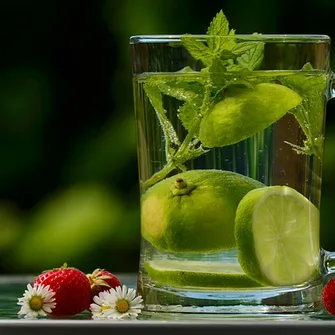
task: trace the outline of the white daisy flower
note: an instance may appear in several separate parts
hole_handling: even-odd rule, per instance
[[[55,297],[54,299],[55,293],[53,290],[50,290],[50,286],[36,285],[32,286],[31,284],[28,284],[23,296],[24,297],[18,298],[17,304],[22,306],[18,314],[20,315],[24,315],[25,318],[36,318],[39,316],[45,316],[49,313],[51,313],[52,309],[56,306]]]
[[[102,291],[97,295],[93,297],[94,304],[93,302],[90,306],[90,309],[92,313],[92,317],[95,319],[101,319],[108,318],[112,311],[113,306],[112,308],[113,301],[111,301],[109,291]]]
[[[93,298],[94,302],[91,305],[92,318],[97,319],[106,318],[111,319],[131,319],[135,318],[140,314],[143,307],[143,300],[141,296],[136,296],[136,290],[131,288],[127,289],[125,285],[119,286],[114,289],[112,287],[110,290],[101,292]]]

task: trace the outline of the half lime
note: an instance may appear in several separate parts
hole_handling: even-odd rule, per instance
[[[238,252],[238,258],[242,268],[246,274],[256,281],[265,285],[280,286],[303,284],[316,275],[320,262],[319,231],[319,210],[305,197],[294,189],[287,186],[271,186],[266,188],[256,189],[248,192],[238,205],[235,224],[235,235]]]

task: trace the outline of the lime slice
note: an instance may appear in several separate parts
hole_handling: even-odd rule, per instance
[[[260,283],[267,285],[280,286],[301,284],[312,278],[317,272],[320,263],[319,234],[319,210],[306,198],[295,190],[287,186],[271,186],[266,188],[251,190],[241,201],[237,209],[235,225],[235,236],[238,249],[238,257],[242,268],[251,278]]]
[[[210,112],[201,120],[199,138],[204,146],[209,148],[227,146],[241,141],[266,128],[285,115],[288,111],[292,109],[302,102],[302,97],[294,91],[282,85],[269,83],[262,83],[254,86],[254,88],[228,88],[224,99],[216,104]]]
[[[215,288],[232,288],[255,287],[261,286],[249,278],[243,271],[238,263],[223,263],[199,261],[162,260],[154,260],[145,263],[145,268],[152,280],[162,284],[180,287],[189,287],[206,288],[210,287]]]

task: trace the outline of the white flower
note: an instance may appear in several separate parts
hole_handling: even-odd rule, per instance
[[[32,286],[31,284],[28,284],[23,296],[24,297],[18,298],[18,305],[21,305],[21,310],[17,313],[20,315],[24,315],[25,318],[36,318],[39,316],[45,316],[49,313],[51,313],[52,309],[56,306],[55,297],[55,291],[50,290],[50,286],[36,285]]]
[[[98,294],[100,295],[95,295],[93,298],[94,303],[90,304],[90,309],[92,313],[93,318],[97,319],[101,319],[108,318],[112,311],[112,309],[113,301],[110,299],[111,295],[108,291],[103,291]]]
[[[127,289],[125,285],[119,286],[114,289],[112,288],[109,290],[101,292],[93,298],[94,302],[90,305],[93,319],[100,319],[104,318],[111,319],[131,319],[135,318],[140,314],[143,307],[143,300],[141,296],[136,296],[136,290],[131,288]]]

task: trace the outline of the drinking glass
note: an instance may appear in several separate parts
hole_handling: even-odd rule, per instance
[[[136,123],[141,215],[141,246],[137,288],[144,300],[144,313],[176,313],[204,315],[318,313],[323,311],[321,293],[325,276],[334,272],[332,264],[335,254],[320,247],[320,209],[325,126],[326,104],[335,94],[333,82],[334,76],[330,66],[330,37],[323,35],[263,35],[254,34],[229,36],[179,35],[131,36],[131,40],[134,105]]]

